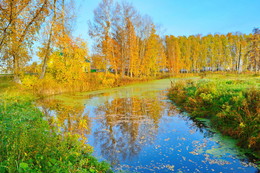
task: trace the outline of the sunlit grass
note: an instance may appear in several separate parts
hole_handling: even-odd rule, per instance
[[[179,81],[174,83],[170,91],[170,98],[178,105],[190,113],[191,116],[197,117],[201,117],[210,119],[213,125],[224,134],[237,138],[240,146],[254,150],[256,154],[260,155],[260,84],[260,80],[258,76],[243,74],[245,75],[238,75],[234,74],[228,75],[218,75],[208,75],[203,77],[203,79],[185,80]]]

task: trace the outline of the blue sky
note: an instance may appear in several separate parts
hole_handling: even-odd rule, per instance
[[[179,36],[184,35],[188,36],[191,35],[200,34],[204,35],[218,33],[227,34],[225,33],[239,31],[243,33],[250,33],[254,27],[260,27],[260,0],[127,0],[132,3],[141,14],[146,14],[152,17],[155,23],[161,25],[165,34]],[[88,28],[87,21],[92,20],[93,18],[93,10],[97,7],[100,0],[76,0],[78,17],[77,24],[75,27],[75,35],[80,36],[89,40],[88,33]]]
[[[251,33],[254,27],[260,27],[260,0],[126,0],[132,3],[139,12],[144,15],[145,14],[151,16],[155,23],[161,25],[162,30],[165,35],[186,36],[200,34],[204,35],[217,33],[226,34],[229,32],[236,32],[238,31],[246,34]],[[76,4],[77,21],[74,27],[74,35],[87,40],[90,52],[91,52],[91,48],[92,42],[88,35],[88,21],[93,20],[93,11],[102,0],[75,0]],[[38,58],[34,56],[33,61],[37,60]],[[113,0],[117,2],[122,0]]]

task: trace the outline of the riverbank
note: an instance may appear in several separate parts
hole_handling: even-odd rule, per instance
[[[60,133],[58,129],[52,126],[45,120],[45,116],[33,103],[37,97],[22,87],[13,83],[12,82],[10,77],[2,78],[0,86],[0,172],[101,172],[112,172],[108,163],[104,162],[99,162],[96,158],[92,156],[93,148],[86,143],[86,139],[79,140],[80,136],[76,134],[67,132],[65,133]]]
[[[31,76],[29,75],[24,77],[22,81],[23,85],[23,88],[36,95],[40,97],[42,97],[66,93],[77,92],[85,92],[98,90],[111,88],[128,85],[136,83],[145,82],[158,79],[167,78],[170,76],[168,75],[162,75],[155,77],[140,77],[142,78],[124,76],[124,77],[110,73],[100,72],[99,73],[89,74],[90,75],[85,75],[79,80],[72,80],[68,82],[64,81],[61,81],[57,80],[50,76],[47,76],[43,79],[39,79],[35,76]]]
[[[184,80],[173,82],[169,94],[170,99],[180,107],[191,114],[191,116],[201,118],[206,118],[210,120],[213,127],[220,131],[222,134],[230,136],[237,139],[239,146],[253,150],[255,155],[259,158],[260,154],[260,78],[255,75],[217,75],[215,76],[207,77],[200,79]]]

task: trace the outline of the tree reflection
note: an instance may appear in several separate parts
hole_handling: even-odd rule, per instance
[[[89,134],[90,124],[90,120],[87,113],[84,112],[84,104],[76,104],[68,105],[70,104],[65,104],[62,102],[51,98],[47,98],[42,100],[38,102],[49,123],[53,128],[58,127],[59,131],[63,133],[76,133],[80,135],[81,137],[85,139],[85,134]]]
[[[113,164],[118,164],[122,160],[130,159],[138,154],[141,150],[143,146],[150,144],[154,141],[155,137],[157,134],[159,125],[159,121],[163,114],[164,108],[164,102],[160,102],[155,99],[144,98],[130,97],[128,98],[121,98],[106,102],[102,105],[97,108],[96,113],[103,116],[103,117],[98,124],[99,128],[94,132],[96,144],[100,146],[101,151],[102,155],[108,159],[113,161],[112,165]]]

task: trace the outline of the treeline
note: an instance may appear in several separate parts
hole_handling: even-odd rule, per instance
[[[78,38],[72,36],[75,19],[74,0],[40,0],[36,1],[24,0],[1,0],[0,13],[1,20],[0,25],[0,66],[6,70],[13,73],[15,82],[22,83],[23,76],[26,71],[37,74],[38,79],[47,81],[52,80],[58,83],[69,83],[73,85],[77,83],[83,83],[97,77],[90,77],[90,69],[97,69],[107,72],[103,74],[105,79],[109,71],[114,73],[116,77],[111,78],[119,78],[118,76],[133,78],[138,78],[153,77],[163,73],[175,74],[181,72],[195,72],[211,70],[248,71],[252,71],[259,72],[260,68],[260,30],[256,28],[253,33],[248,35],[239,33],[223,35],[217,34],[204,36],[198,35],[186,37],[165,36],[159,34],[159,30],[150,17],[146,15],[142,15],[129,3],[125,1],[119,3],[112,0],[102,0],[94,11],[94,18],[92,22],[89,22],[89,33],[95,43],[92,56],[88,55],[87,45],[84,39]],[[40,64],[35,63],[30,66],[27,65],[34,53],[40,58]]]
[[[157,28],[150,17],[140,15],[138,11],[130,4],[126,2],[118,3],[113,3],[113,0],[103,0],[99,5],[94,12],[94,19],[90,26],[90,34],[96,41],[95,49],[96,55],[92,57],[96,68],[107,70],[110,68],[114,70],[116,74],[121,73],[122,75],[135,76],[139,77],[144,76],[156,75],[161,72],[168,72],[172,73],[187,72],[212,71],[218,70],[237,71],[260,71],[260,29],[254,29],[253,34],[229,33],[226,35],[217,34],[204,36],[198,35],[186,37],[182,36],[177,37],[173,36],[160,36],[156,30]]]
[[[167,68],[176,73],[180,72],[184,72],[217,71],[236,71],[240,72],[245,71],[254,71],[256,72],[260,70],[260,29],[254,29],[253,34],[245,35],[247,34],[235,33],[236,34],[229,33],[225,35],[221,34],[210,35],[204,36],[199,35],[186,37],[184,36],[175,37],[173,36],[166,36],[165,40],[167,60],[168,60],[168,64]]]

